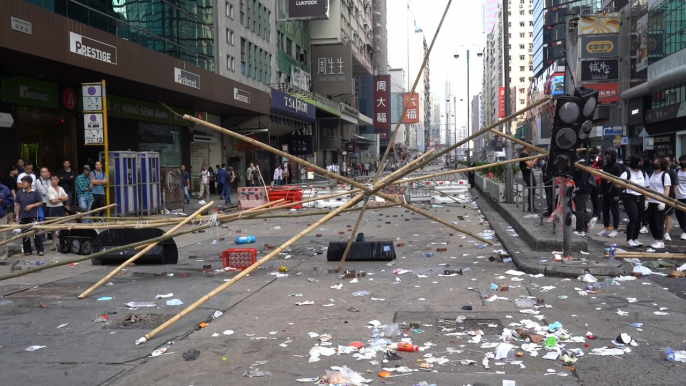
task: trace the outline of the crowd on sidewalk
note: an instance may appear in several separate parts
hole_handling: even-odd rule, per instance
[[[622,187],[577,168],[573,176],[573,201],[576,220],[575,235],[585,238],[600,219],[603,229],[595,234],[599,237],[616,238],[619,234],[620,214],[619,207],[622,206],[629,220],[626,229],[626,245],[630,247],[640,247],[644,245],[639,239],[640,234],[650,234],[653,240],[649,247],[656,249],[665,249],[665,242],[671,241],[672,217],[676,216],[681,233],[679,238],[686,241],[686,214],[637,191]],[[581,152],[576,162],[607,173],[619,179],[633,183],[682,202],[686,204],[686,155],[679,156],[678,164],[672,157],[643,156],[632,155],[626,164],[618,159],[617,151],[611,149],[606,151],[601,156],[599,149],[592,149],[587,153]],[[543,179],[547,209],[542,215],[549,218],[560,204],[554,187],[554,178],[543,170]],[[532,170],[536,165],[536,161],[521,161],[520,165],[526,186],[536,187],[536,182]],[[533,195],[529,195],[529,210],[537,211],[533,206]],[[527,157],[530,153],[526,150],[521,153],[519,157]]]

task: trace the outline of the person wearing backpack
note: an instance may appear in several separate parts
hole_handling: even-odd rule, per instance
[[[655,249],[662,249],[665,247],[664,240],[664,222],[666,205],[652,198],[648,198],[647,203],[647,216],[651,233],[655,240],[650,246]],[[669,169],[667,161],[663,158],[653,160],[651,166],[655,172],[649,177],[649,189],[664,195],[668,197],[670,188],[672,184],[669,174],[665,172]]]
[[[675,188],[676,194],[676,198],[679,202],[686,203],[686,155],[681,155],[679,158],[679,168],[677,172],[677,182]],[[682,231],[682,233],[680,237],[682,240],[686,240],[686,213],[680,210],[676,210],[676,215],[679,225]]]
[[[678,179],[677,176],[677,171],[674,164],[671,162],[671,158],[668,156],[664,157],[668,165],[668,170],[665,172],[669,174],[670,179],[673,183],[669,191],[669,197],[675,199],[678,187],[677,184]],[[665,216],[664,237],[666,241],[671,241],[671,237],[669,234],[672,224],[672,216],[675,211],[674,207],[669,206],[665,212]]]
[[[639,235],[639,231],[644,210],[644,196],[640,193],[630,189],[625,189],[621,196],[624,208],[629,219],[626,232],[627,246],[634,247],[639,247],[644,245],[638,240]],[[644,187],[648,187],[648,176],[642,170],[642,158],[636,154],[631,157],[628,165],[629,169],[620,175],[620,179],[626,180]]]
[[[617,230],[619,226],[619,201],[620,189],[608,180],[603,180],[600,189],[603,195],[602,202],[602,210],[604,229],[595,235],[602,237],[606,236],[612,238],[616,237],[618,234]],[[620,176],[624,170],[622,165],[617,162],[617,152],[614,150],[608,150],[605,154],[603,171],[616,177]],[[610,227],[610,211],[612,214],[612,227]]]

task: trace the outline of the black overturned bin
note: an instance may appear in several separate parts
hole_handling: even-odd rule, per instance
[[[92,253],[104,251],[117,247],[151,239],[164,235],[164,230],[156,228],[147,228],[145,229],[113,229],[102,232],[91,242],[91,247]],[[135,264],[176,264],[178,261],[178,250],[173,238],[162,241],[143,256],[136,260]],[[91,260],[93,265],[119,265],[135,255],[140,251],[134,248],[128,248],[126,250],[105,255]]]
[[[395,259],[396,255],[394,249],[393,241],[369,241],[367,242],[354,242],[352,245],[346,261],[390,261]],[[347,242],[330,242],[327,251],[327,261],[341,261],[342,257],[347,245]]]

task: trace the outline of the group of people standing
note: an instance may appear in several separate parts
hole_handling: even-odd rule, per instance
[[[216,174],[210,166],[209,170],[206,164],[202,164],[201,170],[199,174],[199,185],[198,198],[202,200],[204,197],[209,199],[210,194],[220,194],[220,199],[224,199],[226,205],[232,204],[231,199],[231,193],[232,185],[239,181],[238,175],[234,170],[232,166],[226,167],[226,164],[216,165],[217,169]],[[181,165],[181,184],[184,196],[183,200],[185,204],[190,204],[191,194],[192,189],[191,176],[190,172],[186,170],[185,165]]]
[[[108,179],[99,160],[95,164],[95,170],[91,171],[90,165],[84,165],[80,175],[72,168],[69,161],[63,161],[63,168],[53,173],[46,167],[39,168],[39,176],[35,176],[33,163],[19,159],[16,164],[10,167],[7,175],[0,184],[0,222],[7,224],[16,223],[25,225],[48,218],[65,216],[68,212],[73,213],[72,207],[76,205],[75,211],[85,212],[106,206],[105,189],[108,183]],[[33,240],[36,251],[39,256],[44,256],[43,235],[34,235]],[[23,252],[26,257],[32,253],[31,237],[24,237],[23,242]],[[0,250],[0,265],[7,265],[8,250],[6,245],[1,245]],[[55,233],[52,233],[52,250],[57,249],[57,238]],[[0,242],[6,240],[6,232],[0,232]],[[96,214],[103,216],[105,211],[101,211]],[[28,227],[22,231],[27,232]]]

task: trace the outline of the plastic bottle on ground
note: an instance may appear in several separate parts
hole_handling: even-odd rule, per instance
[[[372,339],[373,341],[379,339],[380,337],[380,332],[377,327],[374,327],[372,331]]]
[[[670,348],[669,347],[665,349],[665,358],[666,360],[671,362],[675,361],[675,355],[674,351]]]

